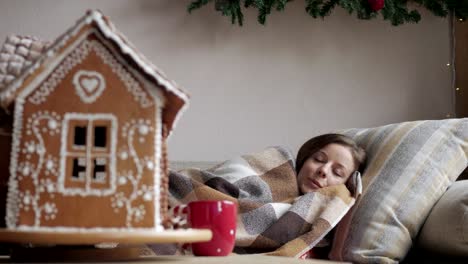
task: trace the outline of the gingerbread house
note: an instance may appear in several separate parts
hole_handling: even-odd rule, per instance
[[[0,103],[4,112],[11,115],[11,125],[11,149],[9,157],[8,192],[6,199],[5,220],[7,228],[22,230],[85,230],[140,229],[163,230],[163,221],[166,213],[168,180],[165,143],[183,109],[187,106],[188,95],[136,50],[100,11],[89,11],[76,24],[52,43],[46,43],[31,37],[10,36],[3,46],[0,56]]]

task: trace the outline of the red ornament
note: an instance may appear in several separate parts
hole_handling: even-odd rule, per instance
[[[385,2],[385,0],[368,0],[368,4],[369,3],[372,10],[376,12],[377,11],[381,10],[384,6]]]

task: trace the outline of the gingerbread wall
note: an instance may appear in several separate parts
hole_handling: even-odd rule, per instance
[[[11,136],[7,134],[11,131],[0,129],[0,228],[5,226],[6,198],[7,192],[9,173],[9,162],[11,143]]]

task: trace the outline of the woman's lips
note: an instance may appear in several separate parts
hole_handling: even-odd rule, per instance
[[[322,188],[321,184],[317,181],[314,179],[313,179],[309,181],[309,184],[312,188],[317,189]]]

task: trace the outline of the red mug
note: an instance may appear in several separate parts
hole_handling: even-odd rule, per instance
[[[197,229],[210,229],[212,233],[212,239],[207,242],[199,242],[191,243],[192,253],[197,256],[225,256],[230,254],[234,248],[235,242],[236,227],[237,207],[235,203],[225,200],[222,201],[208,200],[203,201],[195,201],[191,202],[186,205],[180,205],[175,207],[173,213],[179,224],[184,224],[186,223],[187,227]]]

